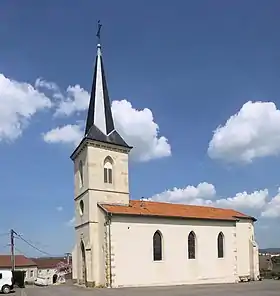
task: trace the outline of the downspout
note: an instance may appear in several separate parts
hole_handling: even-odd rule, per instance
[[[106,218],[107,236],[107,243],[108,257],[108,261],[107,263],[109,267],[109,278],[108,287],[111,288],[112,288],[112,268],[111,251],[111,219],[112,215],[111,213],[107,213]]]

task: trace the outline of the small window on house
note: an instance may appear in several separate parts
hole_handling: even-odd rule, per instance
[[[84,213],[84,202],[82,199],[79,204],[80,213],[81,217]]]
[[[162,236],[159,230],[154,233],[153,240],[153,257],[154,261],[161,261],[162,259]]]
[[[2,273],[0,273],[0,279],[2,279],[3,275],[2,277]]]
[[[79,181],[80,187],[83,187],[84,182],[83,169],[83,164],[81,160],[79,163]]]
[[[188,258],[191,259],[195,259],[196,257],[196,237],[194,232],[192,231],[191,231],[188,236]]]
[[[30,277],[32,278],[34,275],[34,271],[32,269],[30,272]]]
[[[107,157],[104,162],[104,183],[107,183],[112,184],[113,182],[113,162],[111,158],[109,157]]]
[[[217,239],[217,244],[218,254],[218,258],[223,258],[224,256],[224,236],[222,232],[220,232]]]

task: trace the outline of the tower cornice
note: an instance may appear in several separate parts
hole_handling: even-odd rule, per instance
[[[116,144],[96,140],[85,138],[84,138],[77,147],[71,155],[70,158],[73,160],[80,154],[83,149],[84,149],[88,146],[99,148],[110,151],[116,151],[128,154],[133,147],[131,146],[123,147],[125,146],[115,145]]]

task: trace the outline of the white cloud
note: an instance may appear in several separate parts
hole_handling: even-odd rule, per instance
[[[159,136],[159,126],[154,120],[153,114],[151,110],[147,108],[140,110],[133,108],[132,104],[126,100],[112,101],[112,112],[114,119],[116,129],[127,142],[127,143],[135,148],[132,150],[131,155],[134,160],[143,161],[148,161],[152,159],[166,157],[171,155],[171,147],[166,137],[162,136]],[[68,116],[72,115],[78,112],[87,110],[89,102],[89,93],[78,85],[68,87],[62,99],[57,100],[57,108],[55,112],[55,116],[63,115]],[[82,135],[81,126],[69,124],[65,126],[56,128],[44,134],[44,140],[49,143],[72,143],[76,146]],[[38,80],[37,85],[53,91],[58,97],[62,94],[57,86],[42,80]]]
[[[27,83],[23,83],[12,80],[6,77],[0,73],[0,141],[6,140],[11,141],[16,139],[21,135],[23,131],[27,126],[32,116],[33,116],[38,112],[44,109],[51,107],[51,102],[45,94],[41,93],[37,90],[31,85]]]
[[[280,151],[280,110],[278,110],[273,102],[253,102],[249,101],[243,105],[239,112],[229,118],[224,126],[220,126],[214,131],[214,135],[209,144],[208,153],[211,158],[224,160],[228,162],[238,162],[249,163],[257,158],[275,155],[279,155]]]
[[[62,206],[58,206],[57,208],[56,206],[56,210],[59,212],[62,212],[63,211],[63,207]]]
[[[67,88],[65,96],[60,100],[59,104],[55,113],[55,116],[64,115],[69,116],[76,112],[78,112],[83,111],[87,109],[89,105],[89,93],[82,88],[81,89],[80,85],[76,85],[74,86],[70,86]]]
[[[152,200],[159,201],[163,201],[173,203],[195,204],[208,203],[212,203],[212,197],[213,199],[216,195],[216,191],[214,185],[205,182],[198,184],[197,187],[193,186],[190,185],[184,188],[176,188],[176,187],[171,190],[167,190],[152,197]]]
[[[112,111],[115,123],[115,127],[128,144],[133,146],[134,148],[131,153],[132,157],[140,161],[147,161],[152,159],[166,157],[171,155],[171,147],[166,137],[159,136],[159,126],[154,120],[152,111],[150,109],[146,108],[142,110],[138,110],[132,107],[131,103],[126,100],[112,101]]]
[[[81,126],[77,124],[73,125],[67,125],[60,127],[55,128],[43,134],[43,138],[45,142],[50,143],[60,143],[73,144],[77,145],[81,140],[83,135],[82,132]]]
[[[216,206],[226,207],[230,207],[244,209],[248,208],[255,209],[259,209],[263,208],[266,204],[269,194],[267,189],[263,189],[265,190],[254,191],[253,193],[247,193],[246,191],[238,193],[233,197],[229,197],[224,199],[219,199],[215,201]]]
[[[36,89],[42,89],[42,90],[46,89],[51,90],[55,92],[59,92],[59,88],[54,82],[50,82],[42,79],[43,78],[37,78],[35,82],[35,85],[34,85]]]
[[[266,206],[261,215],[262,217],[271,218],[275,218],[280,217],[280,188],[279,188],[277,193]]]
[[[206,182],[204,182],[199,184],[195,187],[190,185],[184,188],[175,188],[171,190],[167,190],[152,197],[151,200],[156,201],[161,201],[173,203],[177,203],[197,205],[207,205],[216,207],[231,208],[241,210],[245,210],[252,209],[258,211],[262,210],[266,207],[269,196],[268,190],[267,189],[256,191],[252,193],[243,192],[241,193],[237,193],[234,197],[222,198],[218,198],[216,192],[215,186]]]
[[[73,227],[75,224],[75,217],[73,217],[68,221],[66,222],[66,226],[71,227]]]

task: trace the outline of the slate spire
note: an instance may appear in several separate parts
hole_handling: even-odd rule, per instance
[[[105,75],[103,63],[102,59],[101,46],[99,43],[97,46],[97,53],[94,72],[90,101],[85,131],[85,135],[87,135],[90,129],[93,124],[105,135],[107,135],[114,131],[114,124],[112,115],[110,102]]]
[[[94,71],[93,80],[90,99],[85,131],[85,138],[109,143],[126,147],[129,147],[115,129],[114,124],[111,107],[106,80],[102,56],[101,50],[100,37],[100,31],[101,25],[99,25],[98,34],[99,43],[97,45],[97,53],[95,63]]]

